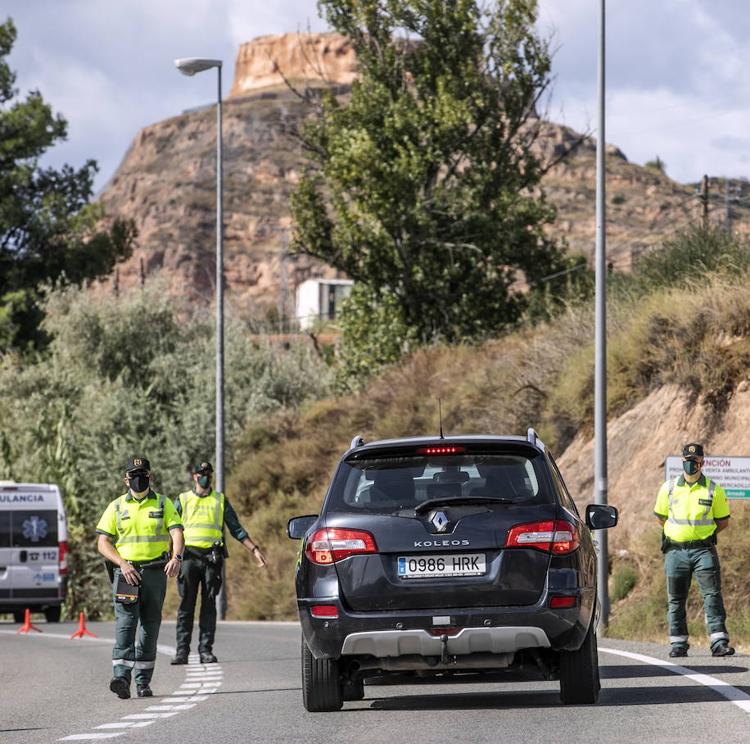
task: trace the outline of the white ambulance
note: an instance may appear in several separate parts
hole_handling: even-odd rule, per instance
[[[65,598],[67,579],[67,554],[68,550],[66,517],[59,488],[51,484],[34,484],[0,481],[0,613],[12,613],[16,622],[22,622],[25,609],[29,608],[33,612],[43,612],[48,622],[59,622],[61,613],[61,606]]]

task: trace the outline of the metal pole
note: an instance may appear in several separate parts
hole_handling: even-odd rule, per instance
[[[605,106],[605,62],[606,0],[600,0],[598,79],[598,127],[596,161],[596,197],[595,304],[595,464],[594,499],[596,504],[608,504],[607,434],[606,335],[606,246],[605,177],[606,173]],[[602,627],[607,628],[609,617],[608,568],[608,543],[606,530],[599,530],[597,537],[599,549],[597,567],[598,596],[601,614],[600,619]]]
[[[218,492],[224,492],[224,276],[223,253],[223,185],[222,122],[222,68],[220,64],[217,68],[217,130],[216,139],[217,143],[216,186],[216,326],[215,435],[215,487]],[[218,617],[223,620],[226,616],[227,605],[224,576],[222,574],[222,585],[216,599]]]

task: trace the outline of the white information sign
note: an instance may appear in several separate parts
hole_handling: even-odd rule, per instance
[[[704,457],[703,471],[707,477],[715,481],[725,489],[728,499],[750,499],[750,457],[718,456]],[[666,459],[665,469],[667,480],[676,478],[683,473],[681,456],[671,456]]]

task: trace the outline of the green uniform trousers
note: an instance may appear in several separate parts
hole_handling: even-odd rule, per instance
[[[176,643],[178,653],[188,653],[190,648],[194,621],[195,610],[199,592],[201,597],[201,604],[199,620],[199,640],[198,649],[199,653],[212,652],[215,634],[217,616],[216,607],[216,597],[221,586],[221,564],[216,564],[200,557],[191,557],[187,554],[183,561],[178,580],[178,588],[181,600],[177,615]]]
[[[669,629],[670,643],[676,647],[688,648],[688,630],[686,616],[686,604],[693,574],[696,578],[703,599],[706,624],[712,648],[719,643],[729,642],[725,624],[726,616],[721,590],[720,567],[718,555],[715,546],[683,549],[670,548],[665,555],[665,572],[667,581],[668,603],[667,617]]]
[[[136,684],[149,684],[154,670],[158,638],[167,583],[167,578],[162,567],[143,569],[141,573],[142,582],[138,601],[132,604],[114,603],[116,626],[115,634],[116,638],[112,654],[114,672],[114,676],[124,678],[130,681],[133,670]],[[115,571],[113,593],[120,575],[119,567]]]

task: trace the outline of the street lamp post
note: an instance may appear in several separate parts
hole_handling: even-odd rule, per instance
[[[217,94],[216,209],[216,356],[215,389],[215,460],[214,467],[216,491],[222,493],[224,489],[224,277],[223,254],[223,171],[222,144],[222,61],[217,59],[195,58],[175,59],[176,68],[183,74],[189,76],[214,68],[217,70]],[[219,618],[224,620],[226,613],[226,595],[224,590],[225,582],[222,580],[222,587],[216,599]]]
[[[596,163],[596,238],[595,261],[595,462],[594,499],[596,504],[608,504],[607,432],[606,335],[606,284],[607,280],[606,243],[605,181],[606,177],[605,104],[605,82],[606,0],[600,0],[598,68],[598,121]],[[600,530],[597,537],[599,547],[597,569],[598,595],[601,612],[601,625],[606,628],[608,624],[610,607],[608,588],[608,543],[606,530]]]

